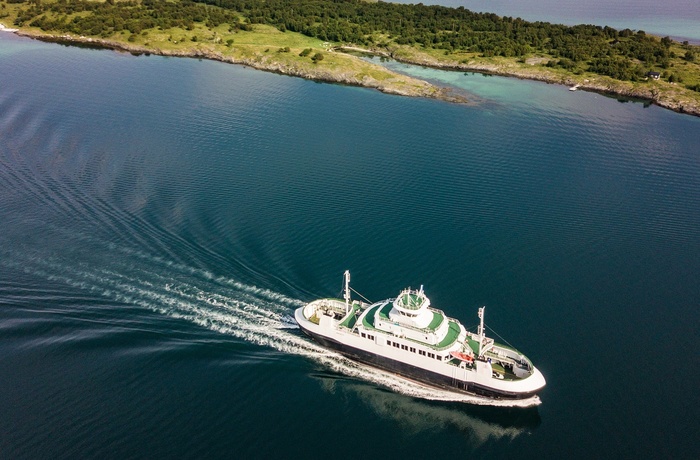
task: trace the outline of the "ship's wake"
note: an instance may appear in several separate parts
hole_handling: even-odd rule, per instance
[[[324,368],[346,376],[373,383],[410,397],[441,401],[457,401],[472,404],[511,407],[529,407],[538,405],[540,401],[538,397],[516,401],[496,401],[475,396],[458,394],[425,386],[398,376],[356,362],[320,346],[302,334],[293,319],[293,311],[304,303],[272,291],[245,284],[233,279],[217,276],[210,272],[175,263],[137,251],[112,249],[125,254],[110,261],[109,267],[102,267],[103,263],[69,263],[59,258],[47,258],[11,252],[11,257],[4,257],[2,263],[46,279],[63,283],[113,301],[141,307],[174,318],[182,319],[220,333],[235,337],[247,342],[272,348],[281,352],[306,357]]]

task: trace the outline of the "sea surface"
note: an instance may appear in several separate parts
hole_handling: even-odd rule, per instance
[[[474,102],[468,106],[386,95],[373,90],[318,83],[210,61],[124,54],[50,44],[1,33],[0,46],[0,459],[242,458],[700,458],[699,334],[700,308],[700,119],[636,102],[536,82],[415,68],[402,69],[465,90]],[[352,286],[371,301],[395,296],[402,288],[423,286],[434,305],[469,326],[477,325],[477,308],[486,305],[486,325],[529,356],[548,379],[539,406],[530,409],[486,406],[441,394],[352,363],[309,342],[294,324],[293,310],[315,298],[340,294],[344,269],[352,270]]]
[[[453,7],[463,7],[472,11],[495,13],[502,16],[518,17],[531,21],[543,21],[570,25],[583,24],[607,25],[620,30],[627,28],[634,30],[640,30],[660,36],[670,36],[680,41],[687,40],[694,43],[700,43],[700,2],[695,0],[579,0],[429,0],[422,2],[427,5],[437,4]],[[419,3],[414,0],[392,0],[398,3]]]

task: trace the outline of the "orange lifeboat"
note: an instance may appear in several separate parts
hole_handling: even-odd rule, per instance
[[[473,357],[470,355],[465,353],[453,351],[454,352],[450,352],[450,355],[462,361],[468,362],[469,363],[473,362]]]

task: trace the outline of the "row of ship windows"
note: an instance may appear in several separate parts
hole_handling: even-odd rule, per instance
[[[442,361],[442,357],[433,353],[422,350],[416,350],[416,348],[394,342],[388,341],[387,339],[387,345],[407,351],[414,353],[418,352],[419,355],[426,356],[437,360]],[[367,338],[374,341],[375,337],[370,334],[365,334],[364,332],[360,334],[363,338]]]

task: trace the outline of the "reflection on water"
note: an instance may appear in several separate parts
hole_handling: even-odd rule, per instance
[[[556,457],[563,443],[578,458],[645,457],[656,450],[674,458],[697,458],[697,421],[679,424],[700,376],[693,362],[697,335],[700,261],[700,164],[697,160],[700,119],[540,83],[418,69],[419,74],[444,78],[490,102],[477,107],[393,97],[362,89],[323,85],[219,63],[129,56],[0,37],[0,161],[0,313],[2,317],[0,425],[4,458],[34,458],[80,446],[82,456],[123,458],[154,457],[150,442],[160,439],[164,458],[228,457],[243,445],[282,458],[308,444],[307,417],[332,434],[375,419],[382,436],[366,433],[365,442],[378,444],[403,429],[421,434],[391,445],[384,458],[434,457],[434,446],[502,445],[502,456]],[[360,366],[309,341],[292,323],[293,310],[310,299],[337,294],[343,269],[355,271],[363,294],[377,300],[409,285],[425,284],[446,314],[464,320],[485,303],[499,332],[525,349],[552,383],[540,412],[548,423],[540,425],[538,409],[480,407]],[[308,402],[306,390],[319,392],[307,372],[319,372],[333,409],[345,399],[355,403],[348,419]],[[649,343],[657,356],[675,356],[663,362],[665,374],[640,372],[639,363],[649,362]],[[335,437],[313,439],[318,459],[337,454]],[[48,423],[37,423],[57,394],[63,393]],[[270,416],[285,419],[284,429],[270,436]],[[202,343],[225,344],[214,360]],[[119,361],[124,379],[113,379],[112,361]],[[46,369],[57,369],[66,385],[47,377]],[[19,439],[14,454],[3,442]],[[580,375],[597,376],[581,384]],[[669,385],[666,376],[682,376]]]
[[[369,384],[322,373],[317,373],[313,375],[320,383],[323,390],[333,394],[341,393],[358,399],[383,418],[398,423],[404,432],[415,434],[427,431],[455,429],[465,436],[470,446],[475,448],[490,440],[506,439],[511,440],[538,427],[541,421],[537,408],[505,408],[467,405],[457,402],[429,401],[400,394]]]

